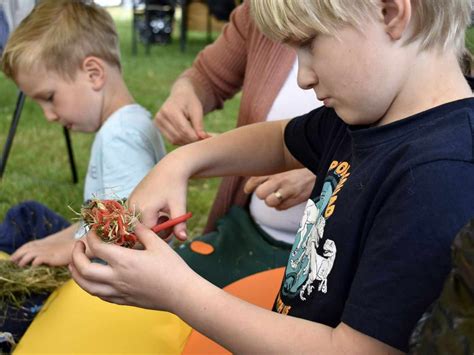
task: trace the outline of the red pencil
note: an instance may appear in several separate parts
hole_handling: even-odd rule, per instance
[[[151,228],[152,231],[156,233],[174,226],[187,220],[192,217],[192,212],[189,212],[181,216],[171,219],[168,220],[162,223],[158,224]]]

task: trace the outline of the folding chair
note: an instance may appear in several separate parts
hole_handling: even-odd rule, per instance
[[[16,131],[25,101],[25,96],[20,90],[18,97],[11,124],[5,144],[2,153],[2,157],[0,163],[0,178],[2,178],[4,173],[11,148]],[[64,127],[63,131],[64,133],[72,176],[73,184],[78,182],[77,172],[69,131]],[[2,7],[0,7],[0,57],[4,45],[3,41],[5,41],[7,37],[4,33],[8,34],[9,26],[6,19],[6,15]]]

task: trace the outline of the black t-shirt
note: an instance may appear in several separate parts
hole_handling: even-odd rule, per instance
[[[291,153],[318,177],[295,240],[274,310],[334,327],[343,322],[355,329],[403,351],[407,351],[409,336],[421,315],[438,296],[450,268],[450,245],[457,232],[474,214],[474,168],[473,159],[474,99],[464,99],[437,107],[397,122],[379,127],[349,127],[331,110],[323,107],[291,121],[285,130],[285,142]]]

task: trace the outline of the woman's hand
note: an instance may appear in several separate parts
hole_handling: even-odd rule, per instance
[[[279,210],[284,210],[307,201],[315,184],[316,177],[312,172],[307,169],[294,169],[286,172],[268,176],[254,177],[250,178],[246,183],[243,190],[248,194],[255,192],[256,196],[265,202],[269,207],[273,207]]]
[[[172,312],[176,310],[181,298],[180,295],[188,290],[189,282],[195,275],[183,260],[165,242],[149,229],[140,224],[136,229],[136,234],[145,249],[141,250],[135,250],[105,243],[100,240],[94,232],[89,232],[86,238],[91,254],[105,261],[107,265],[91,262],[85,254],[85,247],[83,241],[78,241],[74,247],[70,269],[75,280],[84,290],[106,301],[118,304],[135,306],[145,308],[163,310]]]
[[[191,84],[185,79],[179,79],[174,85],[170,95],[161,107],[155,116],[155,122],[164,136],[173,144],[178,145],[182,145],[194,142],[203,139],[208,138],[209,134],[205,132],[203,121],[203,107]]]

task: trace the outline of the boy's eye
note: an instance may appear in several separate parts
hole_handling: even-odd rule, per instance
[[[46,101],[51,102],[54,100],[54,93],[50,95],[49,95],[46,100]]]

